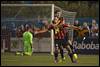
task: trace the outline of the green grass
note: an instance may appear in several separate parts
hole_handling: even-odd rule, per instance
[[[66,59],[63,63],[59,63],[55,64],[53,61],[53,56],[49,55],[51,54],[46,54],[42,53],[44,54],[39,53],[35,53],[31,56],[18,56],[17,54],[17,57],[14,53],[10,53],[6,52],[7,53],[1,54],[1,66],[99,66],[99,55],[78,55],[78,63],[76,64],[71,62],[70,58],[67,56],[66,55]]]

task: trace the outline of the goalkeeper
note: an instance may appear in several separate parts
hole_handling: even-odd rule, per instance
[[[20,53],[21,52],[16,52],[17,55],[24,55],[22,54],[26,55],[31,56],[33,51],[32,49],[33,39],[33,35],[34,35],[45,32],[45,30],[39,30],[41,31],[34,30],[28,25],[26,25],[25,28],[26,30],[23,34],[23,38],[24,48],[24,52]]]
[[[28,25],[26,28],[26,32],[23,33],[23,37],[24,49],[24,54],[27,55],[31,56],[32,54],[32,46],[33,40],[32,42],[33,37],[32,30]]]

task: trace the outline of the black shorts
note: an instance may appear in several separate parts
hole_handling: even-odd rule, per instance
[[[58,45],[58,47],[62,46],[65,47],[66,45],[66,41],[68,40],[64,39],[55,39],[55,47],[57,47]]]
[[[58,47],[63,46],[65,48],[68,44],[69,46],[68,40],[68,36],[65,36],[64,39],[55,39],[55,48],[58,44]]]

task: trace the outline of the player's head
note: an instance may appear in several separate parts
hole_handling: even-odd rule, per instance
[[[56,10],[55,12],[55,16],[60,17],[61,17],[62,12],[60,10]]]
[[[27,23],[25,26],[25,30],[28,31],[29,27],[29,25]]]
[[[58,17],[56,15],[54,18],[53,24],[56,24],[58,20]]]
[[[26,31],[33,32],[31,26],[30,26],[27,24],[25,25]]]
[[[58,18],[56,15],[54,18],[53,24],[61,25],[64,24],[63,21],[63,17]]]
[[[54,21],[57,21],[58,19],[58,17],[56,15],[54,18]]]
[[[24,25],[21,25],[21,30],[24,30]]]
[[[60,24],[64,24],[64,21],[63,23],[64,19],[65,18],[61,17],[58,19],[60,20]]]

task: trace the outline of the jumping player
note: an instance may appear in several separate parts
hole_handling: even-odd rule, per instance
[[[61,26],[60,31],[64,31],[63,32],[63,36],[66,38],[61,40],[61,41],[63,45],[63,46],[61,49],[60,47],[61,53],[60,51],[62,58],[64,58],[64,54],[63,56],[64,52],[63,54],[63,47],[65,48],[68,50],[68,53],[73,63],[74,61],[73,60],[73,56],[76,57],[77,57],[77,54],[76,54],[71,42],[68,38],[68,31],[62,27]],[[62,12],[58,11],[55,13],[59,20],[56,24],[53,25],[58,26],[56,25],[60,26],[58,25],[64,25],[64,21],[62,16],[61,18],[61,13]],[[76,28],[78,27],[72,26],[70,27]],[[60,34],[61,35],[62,37],[62,34]],[[61,30],[61,28],[62,28],[62,29]],[[64,59],[62,59],[62,60],[63,60]]]
[[[32,32],[31,34],[32,30],[28,25],[26,31],[26,32],[23,33],[23,37],[24,49],[24,54],[27,55],[31,56],[32,54],[32,49],[33,39],[32,41],[33,37],[33,36]]]
[[[64,56],[63,52],[64,54],[63,49],[65,43],[66,45],[65,37],[65,33],[64,28],[67,27],[71,27],[75,28],[75,27],[67,24],[61,24],[63,23],[59,20],[62,20],[62,18],[59,19],[59,18],[55,16],[53,22],[53,24],[49,25],[48,30],[44,30],[47,31],[53,29],[54,31],[54,42],[55,40],[54,49],[55,47],[54,53],[55,63],[59,62],[58,61],[58,49],[60,49],[61,58],[62,58],[63,60]],[[69,55],[71,58],[72,62],[74,62],[73,59],[73,54],[71,53],[69,53]],[[58,23],[59,21],[59,25],[57,25]],[[78,27],[76,27],[76,28],[77,28]]]
[[[53,29],[54,31],[54,42],[55,42],[54,46],[55,50],[54,51],[54,55],[55,63],[59,62],[58,61],[58,49],[60,49],[61,58],[63,59],[64,58],[64,54],[63,50],[64,44],[66,45],[65,37],[65,33],[64,28],[67,27],[78,28],[76,27],[71,25],[65,24],[63,24],[63,17],[61,17],[59,18],[60,15],[57,13],[54,18],[53,23],[54,24],[49,25],[47,30],[44,31],[47,31]],[[73,62],[74,62],[73,59],[73,53],[71,52],[69,52],[69,55],[72,61]],[[57,15],[58,15],[58,16],[57,17]]]

